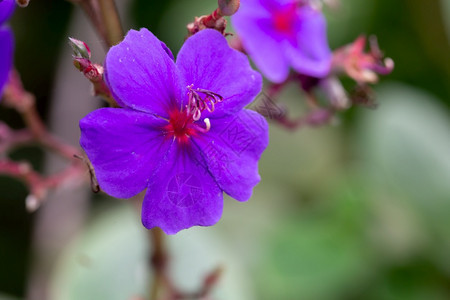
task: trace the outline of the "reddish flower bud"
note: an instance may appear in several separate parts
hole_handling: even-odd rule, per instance
[[[72,38],[69,37],[69,44],[72,48],[73,49],[74,57],[79,58],[90,59],[91,57],[91,52],[89,48],[85,42]]]
[[[29,3],[29,0],[16,0],[16,4],[21,7],[27,7]]]
[[[109,89],[103,79],[104,68],[101,65],[93,63],[88,58],[78,57],[74,57],[73,64],[79,71],[83,73],[86,78],[90,80],[93,85],[94,90],[94,94],[102,96],[112,107],[118,107],[118,105],[113,98]]]
[[[221,15],[226,16],[230,16],[237,12],[239,8],[240,4],[240,1],[238,0],[218,0],[218,4]]]

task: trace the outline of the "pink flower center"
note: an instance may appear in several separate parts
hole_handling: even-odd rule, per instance
[[[168,137],[175,138],[178,142],[183,143],[187,143],[189,138],[197,133],[196,130],[197,125],[195,125],[191,114],[189,116],[186,110],[182,111],[174,110],[169,113],[169,123],[164,128],[168,134]]]
[[[297,3],[293,3],[274,12],[272,18],[273,24],[276,30],[281,33],[289,35],[293,34],[295,31],[295,25],[297,17]]]

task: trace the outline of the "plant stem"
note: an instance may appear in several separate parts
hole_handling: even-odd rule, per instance
[[[120,20],[116,6],[114,0],[97,0],[100,8],[102,22],[106,30],[106,39],[108,46],[112,46],[122,41],[124,35]]]
[[[106,30],[99,13],[99,5],[96,0],[68,0],[68,1],[80,6],[91,22],[93,26],[97,31],[97,34],[102,37],[105,42],[105,46],[109,49],[109,45],[107,45]]]
[[[163,285],[164,281],[166,264],[167,258],[166,249],[164,243],[164,235],[163,231],[159,228],[154,228],[149,231],[149,236],[153,246],[153,250],[151,258],[151,264],[153,271],[154,269],[153,279],[149,296],[149,300],[157,300],[160,290]]]
[[[106,48],[107,49],[121,41],[124,35],[117,9],[114,0],[67,0],[80,6],[88,17],[100,37],[104,40]]]

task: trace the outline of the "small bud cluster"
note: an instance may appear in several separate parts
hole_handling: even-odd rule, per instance
[[[116,107],[118,106],[116,102],[113,98],[109,89],[105,83],[103,77],[104,69],[102,65],[96,64],[91,62],[91,53],[90,49],[86,43],[82,41],[73,38],[69,38],[69,44],[73,50],[73,63],[76,68],[85,75],[86,78],[93,84],[94,94],[103,97],[111,106]]]
[[[376,83],[378,80],[378,74],[385,75],[391,73],[394,67],[394,61],[390,58],[384,58],[383,54],[379,48],[377,40],[375,36],[370,36],[369,43],[370,48],[368,53],[364,52],[366,41],[366,36],[360,36],[352,43],[336,50],[333,56],[333,69],[335,73],[342,73],[347,75],[360,84],[369,83]]]

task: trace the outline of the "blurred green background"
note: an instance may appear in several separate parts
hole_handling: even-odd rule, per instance
[[[271,142],[260,162],[261,181],[249,202],[242,204],[226,197],[222,220],[215,227],[190,229],[168,239],[171,260],[170,271],[177,285],[187,290],[198,288],[207,272],[219,265],[224,266],[224,276],[212,295],[214,299],[450,299],[450,39],[450,4],[448,0],[436,1],[342,0],[338,11],[326,10],[330,44],[333,49],[351,42],[361,33],[376,35],[385,54],[394,59],[396,66],[392,74],[383,78],[375,88],[379,105],[375,111],[357,107],[341,115],[339,124],[316,129],[303,129],[296,132],[287,132],[275,124],[271,125]],[[103,195],[91,199],[88,219],[82,232],[55,257],[55,267],[49,271],[51,279],[51,299],[129,299],[148,290],[147,284],[151,275],[146,268],[148,242],[138,217],[126,201],[111,199]],[[40,112],[45,120],[52,104],[50,100],[59,55],[64,48],[75,9],[66,1],[32,1],[28,8],[17,10],[11,22],[16,38],[15,63],[27,89],[36,94]],[[36,214],[26,214],[24,202],[27,192],[21,182],[0,176],[0,299],[25,299],[34,254],[31,241]],[[186,24],[195,16],[210,13],[216,6],[215,0],[173,0],[159,1],[135,0],[120,14],[127,19],[126,28],[148,27],[176,53],[184,41]],[[28,147],[12,153],[12,158],[29,160],[38,171],[43,169],[44,153],[36,148]],[[19,115],[1,106],[0,118],[15,128],[23,126]],[[302,98],[293,86],[282,94],[288,106],[295,107]]]

